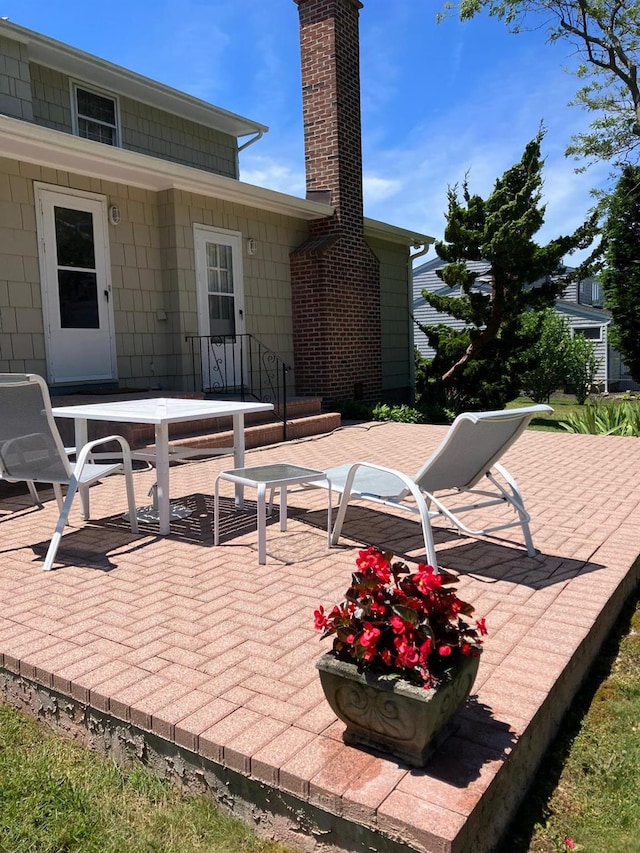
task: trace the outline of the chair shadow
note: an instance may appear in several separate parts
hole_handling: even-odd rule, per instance
[[[492,583],[500,581],[523,585],[539,590],[587,573],[604,569],[604,564],[542,553],[530,558],[521,544],[496,537],[471,538],[452,529],[436,525],[432,529],[436,547],[445,545],[439,551],[439,563],[448,570],[460,574],[471,575],[477,580]],[[407,516],[398,516],[376,509],[355,504],[350,506],[340,536],[366,546],[374,546],[393,553],[397,558],[411,563],[423,561],[425,557],[421,525]],[[326,531],[326,512],[291,508],[289,515],[304,523]]]
[[[138,537],[127,528],[120,536],[116,530],[109,541],[109,554],[100,549],[104,542],[104,535],[99,529],[101,525],[92,521],[82,528],[66,533],[62,538],[55,559],[53,571],[63,567],[87,568],[107,573],[119,567],[118,559],[146,547],[148,540],[142,543],[137,541]],[[31,549],[39,560],[44,562],[49,545],[49,539],[32,545]],[[100,544],[92,545],[92,539],[99,539]]]
[[[189,514],[171,521],[171,533],[166,538],[209,547],[213,546],[213,519],[214,501],[212,495],[195,493],[171,501],[172,506],[177,507],[179,515],[185,509]],[[220,543],[247,534],[256,534],[257,502],[245,499],[243,509],[236,509],[234,498],[221,496],[219,500],[220,512]],[[129,530],[129,524],[123,513],[94,521],[94,524],[112,529]],[[159,536],[159,526],[156,520],[143,520],[139,518],[139,534]],[[267,518],[267,525],[277,521],[278,517],[276,512]],[[145,507],[142,514],[143,518],[146,510],[151,510],[151,507]]]
[[[65,532],[61,540],[55,560],[56,564],[94,569],[108,573],[118,567],[117,557],[129,554],[148,546],[151,540],[166,539],[191,543],[207,547],[213,547],[213,496],[196,493],[171,502],[179,507],[181,512],[186,509],[190,514],[171,521],[171,533],[167,536],[160,536],[158,523],[154,521],[139,521],[139,534],[132,534],[128,520],[123,512],[102,518],[94,518],[79,528]],[[245,499],[243,510],[236,509],[234,498],[220,497],[220,543],[247,534],[256,535],[257,502]],[[44,561],[50,539],[30,545],[35,555]],[[109,530],[109,554],[103,553],[105,528]],[[267,525],[277,522],[278,516],[275,511],[267,520]],[[26,507],[12,505],[12,517]],[[39,510],[34,504],[25,508],[34,511]]]

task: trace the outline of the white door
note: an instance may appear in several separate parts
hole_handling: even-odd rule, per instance
[[[36,193],[42,297],[49,381],[55,383],[95,380],[111,380],[117,377],[111,298],[106,201],[101,197],[61,192],[40,187]]]
[[[205,390],[225,390],[237,388],[241,385],[242,378],[242,334],[244,330],[243,288],[242,283],[242,238],[239,232],[226,231],[194,224],[195,263],[198,305],[199,335],[203,337],[201,341],[201,351],[203,386]]]

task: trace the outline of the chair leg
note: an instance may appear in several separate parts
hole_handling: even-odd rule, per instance
[[[72,503],[78,487],[77,481],[73,477],[68,488],[67,494],[53,535],[46,555],[43,570],[47,571],[51,570],[67,520]]]
[[[215,546],[219,545],[219,477],[216,477],[214,484],[214,544]]]
[[[63,497],[61,485],[58,483],[54,483],[53,486],[55,496],[58,507],[59,512],[62,513],[63,509]]]
[[[338,510],[330,539],[330,545],[337,545],[338,543],[341,531],[344,521],[351,494],[346,492],[346,490],[342,492],[339,503]]]
[[[525,508],[521,493],[516,481],[510,473],[500,464],[496,464],[494,467],[501,475],[509,487],[510,492],[503,488],[499,482],[490,473],[487,475],[490,480],[505,496],[509,504],[514,508],[518,515],[524,538],[528,556],[535,557],[537,553],[533,543],[529,525],[530,517]]]
[[[34,483],[33,481],[27,481],[27,485],[34,504],[41,507],[42,505]]]
[[[258,543],[258,564],[266,564],[266,487],[264,483],[260,483],[257,488],[257,521]]]

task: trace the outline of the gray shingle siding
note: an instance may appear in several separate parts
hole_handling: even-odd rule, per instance
[[[33,120],[30,73],[26,46],[7,37],[0,37],[0,113],[11,117],[29,121]]]
[[[126,97],[119,97],[122,148],[228,177],[238,178],[237,141],[235,137]],[[46,66],[26,61],[26,47],[10,39],[0,38],[0,112],[66,133],[72,133],[71,80],[69,76]],[[91,81],[79,81],[80,84],[92,88]],[[17,49],[22,59],[13,57]],[[10,92],[23,94],[22,99]]]
[[[600,363],[595,377],[597,382],[606,382],[608,370],[607,324],[611,319],[603,310],[586,305],[578,305],[578,281],[569,281],[561,299],[555,305],[556,311],[566,318],[572,329],[597,326],[601,327],[601,340],[594,340],[595,353]],[[413,315],[415,320],[424,325],[435,325],[440,323],[455,329],[465,329],[464,322],[445,314],[439,313],[425,301],[422,295],[423,290],[449,295],[455,295],[455,290],[445,285],[437,275],[436,270],[442,268],[445,264],[441,259],[436,258],[414,269],[413,284]],[[414,344],[424,358],[432,358],[435,354],[425,335],[414,324]],[[468,261],[468,267],[481,275],[489,271],[490,265],[485,261]]]

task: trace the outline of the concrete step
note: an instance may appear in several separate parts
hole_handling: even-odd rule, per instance
[[[322,413],[316,415],[287,419],[286,436],[286,441],[331,432],[341,426],[341,417],[339,413]],[[284,424],[280,421],[275,421],[245,427],[245,445],[247,449],[255,448],[277,443],[284,441]],[[228,430],[197,434],[170,441],[170,446],[177,446],[198,449],[229,447],[233,446],[233,431]]]

